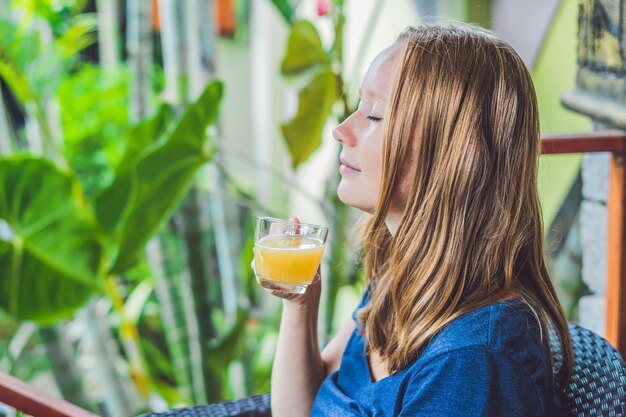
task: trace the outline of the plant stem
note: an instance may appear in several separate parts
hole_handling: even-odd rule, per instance
[[[62,152],[61,147],[62,142],[60,139],[62,132],[56,132],[56,137],[53,133],[47,116],[47,112],[43,104],[39,100],[35,100],[34,104],[35,114],[34,116],[39,128],[41,136],[43,153],[48,158],[62,170],[69,170],[69,165]]]
[[[139,333],[134,323],[128,319],[124,310],[124,302],[116,283],[115,277],[109,276],[106,281],[108,294],[112,302],[113,307],[120,320],[119,336],[129,361],[131,378],[141,397],[146,400],[151,391],[151,384],[150,379],[145,362],[139,339]]]

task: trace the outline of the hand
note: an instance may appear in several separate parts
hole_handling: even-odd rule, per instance
[[[262,288],[273,295],[283,299],[287,305],[291,305],[295,307],[302,307],[306,308],[319,305],[321,293],[321,274],[319,266],[316,274],[312,281],[308,286],[306,292],[302,294],[291,293],[279,290],[274,290]],[[295,224],[300,224],[300,219],[296,217],[292,217],[288,220]],[[255,273],[256,277],[255,262],[254,257],[251,263],[251,267]],[[257,283],[258,281],[258,275],[257,277]]]

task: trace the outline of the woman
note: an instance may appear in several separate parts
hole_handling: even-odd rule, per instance
[[[369,213],[362,238],[367,289],[354,315],[322,351],[318,350],[317,317],[320,294],[319,276],[304,296],[273,293],[285,299],[272,380],[272,410],[274,416],[348,416],[552,416],[560,414],[559,386],[567,382],[572,358],[567,325],[548,274],[543,254],[543,233],[536,186],[539,131],[536,97],[528,70],[511,46],[483,30],[467,26],[408,28],[393,45],[381,52],[372,63],[362,83],[360,108],[332,132],[342,147],[338,195],[343,202]],[[554,376],[547,341],[550,333],[560,341],[565,360]]]

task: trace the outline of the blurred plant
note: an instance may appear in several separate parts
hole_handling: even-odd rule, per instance
[[[271,0],[290,27],[288,40],[281,66],[281,73],[284,77],[304,86],[299,93],[298,107],[295,117],[281,125],[283,136],[291,157],[293,168],[296,169],[312,155],[320,146],[325,125],[331,119],[340,123],[355,111],[356,100],[349,99],[350,92],[344,78],[343,36],[346,18],[344,12],[345,0],[319,0],[317,4],[317,15],[333,21],[333,34],[329,48],[324,46],[316,26],[309,19],[295,19],[295,6],[288,1]],[[350,208],[338,199],[336,191],[340,178],[336,169],[326,186],[325,201],[320,205],[329,218],[331,231],[329,260],[330,276],[325,281],[327,299],[324,304],[324,334],[329,337],[335,329],[337,300],[342,287],[353,286],[362,279],[360,267],[354,262],[350,247],[349,230],[354,216]],[[374,27],[384,3],[378,0],[372,10],[367,27]],[[358,48],[356,67],[360,66],[370,39],[367,33]]]
[[[15,318],[49,324],[68,317],[95,293],[108,295],[121,318],[120,334],[131,363],[131,372],[139,391],[146,395],[149,383],[138,348],[138,336],[132,323],[125,319],[122,298],[114,277],[131,269],[141,260],[146,242],[169,217],[187,191],[198,168],[211,158],[213,152],[205,130],[215,120],[222,93],[222,85],[214,81],[178,118],[167,105],[154,117],[123,133],[125,139],[117,150],[113,144],[108,150],[110,159],[98,161],[105,174],[101,177],[82,173],[80,160],[86,153],[83,149],[76,151],[71,146],[86,146],[86,137],[95,138],[94,147],[100,148],[104,140],[88,130],[102,128],[102,111],[96,106],[90,106],[89,111],[96,116],[94,125],[71,123],[76,120],[84,121],[85,104],[74,100],[85,99],[86,94],[72,95],[85,79],[93,81],[95,72],[85,67],[70,77],[77,53],[95,39],[90,35],[93,25],[92,17],[79,15],[45,46],[40,31],[26,24],[17,25],[4,18],[0,22],[0,73],[21,103],[28,117],[37,121],[40,128],[45,159],[22,154],[0,159],[0,179],[6,196],[0,204],[0,287],[4,288],[0,295],[0,305]],[[69,134],[68,151],[61,146],[60,131],[54,129],[46,109],[48,103],[58,97],[65,101],[64,109],[77,112],[64,117],[64,127]],[[120,135],[118,120],[111,118],[112,135]],[[97,166],[92,159],[85,164],[88,169]],[[118,117],[123,119],[126,115],[119,109]],[[120,84],[112,93],[119,94]],[[100,99],[108,92],[104,87]],[[78,183],[76,171],[84,185]],[[173,156],[176,163],[168,163]]]
[[[65,153],[74,172],[86,196],[91,199],[112,182],[115,174],[114,169],[119,163],[124,148],[122,138],[125,134],[125,128],[130,123],[127,110],[129,73],[125,66],[119,65],[113,70],[104,70],[99,66],[91,64],[83,64],[77,71],[71,74],[60,84],[58,95],[61,112],[61,122],[65,144]]]
[[[7,290],[0,294],[0,305],[16,318],[49,323],[68,316],[95,291],[106,292],[103,277],[124,272],[140,261],[145,243],[156,231],[180,201],[198,167],[211,158],[212,151],[203,130],[215,120],[222,91],[221,83],[215,82],[209,85],[199,100],[176,120],[167,105],[154,117],[133,128],[127,135],[126,149],[115,172],[115,180],[91,201],[87,201],[74,175],[61,170],[46,160],[30,156],[13,156],[0,159],[0,178],[7,199],[0,201],[0,216],[3,225],[0,284]],[[173,155],[177,156],[175,164],[166,163]]]
[[[38,124],[37,134],[41,143],[37,145],[47,157],[61,167],[66,167],[66,162],[62,154],[62,140],[55,133],[51,121],[50,100],[55,97],[59,86],[74,64],[80,51],[94,41],[93,30],[96,24],[92,15],[80,14],[60,23],[57,29],[60,33],[49,40],[41,34],[43,30],[36,25],[23,23],[19,25],[14,23],[6,17],[0,16],[0,74],[21,104],[28,117]]]

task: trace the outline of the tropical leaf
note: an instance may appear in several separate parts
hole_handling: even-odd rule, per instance
[[[169,125],[175,117],[174,111],[171,106],[164,103],[153,117],[146,119],[131,127],[125,135],[125,150],[122,159],[117,168],[118,175],[136,166],[139,160],[152,150],[162,144],[158,141],[166,138],[164,133]]]
[[[31,23],[34,17],[38,17],[46,20],[55,34],[57,34],[68,18],[81,12],[86,6],[86,0],[11,0],[11,8],[19,8],[21,13],[21,25],[25,26]]]
[[[197,169],[210,159],[213,151],[206,134],[207,127],[215,122],[223,92],[222,82],[215,81],[209,84],[199,99],[188,107],[183,115],[174,122],[174,126],[160,133],[166,136],[155,141],[160,145],[156,148],[146,147],[147,153],[137,152],[136,148],[129,148],[134,156],[122,159],[130,162],[120,169],[119,175],[111,187],[105,191],[96,203],[96,211],[100,224],[106,225],[105,230],[115,239],[114,244],[118,249],[116,258],[109,272],[119,273],[133,266],[141,259],[146,242],[153,236],[178,206],[190,188]],[[143,134],[154,134],[155,130],[146,127]],[[144,144],[150,143],[150,138],[136,138]],[[112,211],[108,209],[117,206],[122,208]],[[118,230],[111,235],[111,230]]]
[[[327,54],[322,45],[321,39],[315,26],[309,20],[297,20],[292,26],[289,35],[287,49],[281,65],[281,73],[286,76],[299,74],[319,64],[330,66],[330,62]]]
[[[290,0],[271,0],[272,4],[273,4],[284,19],[287,24],[291,24],[293,21],[295,13],[295,7],[291,4]]]
[[[78,52],[94,43],[97,38],[94,32],[97,27],[97,17],[93,14],[82,14],[72,18],[64,33],[55,40],[55,46],[59,49],[61,56],[65,59],[73,58]]]
[[[0,77],[3,78],[19,100],[24,103],[30,100],[32,95],[26,75],[26,69],[29,63],[35,59],[39,50],[39,39],[33,34],[25,34],[21,32],[17,26],[5,18],[0,17]]]
[[[101,229],[110,240],[115,242],[124,226],[124,220],[132,208],[131,202],[135,200],[138,183],[138,177],[136,171],[139,162],[149,154],[163,145],[162,141],[168,139],[164,133],[174,117],[174,113],[171,107],[167,105],[163,105],[154,117],[144,120],[130,128],[124,136],[126,144],[125,151],[117,168],[116,176],[112,184],[96,197],[94,205]],[[112,257],[117,256],[117,247],[112,248],[115,252]]]
[[[81,50],[95,42],[96,38],[94,31],[96,27],[96,18],[88,13],[71,18],[68,24],[64,24],[64,30],[49,45],[42,42],[40,33],[26,25],[17,25],[5,18],[0,18],[0,76],[5,79],[20,101],[24,104],[33,99],[35,95],[39,98],[45,98],[53,96],[57,89],[72,67],[78,54]]]
[[[292,164],[295,169],[307,159],[320,145],[324,126],[331,113],[333,105],[339,97],[336,74],[326,70],[318,73],[313,77],[310,84],[299,93],[299,101],[297,114],[292,120],[281,126],[286,143],[292,159]]]
[[[100,272],[101,246],[93,217],[83,201],[76,180],[44,160],[28,157],[14,157],[0,160],[0,186],[3,191],[0,195],[0,307],[16,318],[48,323],[68,316],[79,307],[96,291],[103,290],[103,281]]]
[[[21,74],[9,63],[0,60],[0,78],[4,79],[4,80],[20,102],[24,103],[30,100],[31,95],[32,95],[26,78]]]

